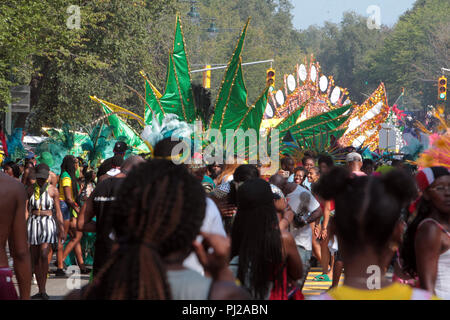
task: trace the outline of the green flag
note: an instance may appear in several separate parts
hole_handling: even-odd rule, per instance
[[[250,19],[249,19],[244,27],[234,53],[229,63],[225,73],[215,106],[214,113],[209,126],[210,129],[218,129],[224,132],[228,128],[236,129],[238,126],[240,121],[247,111],[247,93],[243,80],[241,64],[241,55],[246,33]]]
[[[155,92],[156,89],[155,89],[147,79],[145,79],[145,98],[147,105],[146,103],[144,114],[144,120],[146,125],[150,125],[152,124],[153,116],[154,114],[159,117],[164,114],[164,112],[160,103],[158,99],[159,92]]]
[[[147,103],[144,114],[146,124],[151,124],[153,116],[152,110],[159,117],[168,113],[172,113],[178,115],[179,119],[191,123],[195,121],[195,110],[188,63],[180,17],[177,14],[176,22],[176,26],[173,50],[169,55],[169,58],[166,75],[166,87],[163,95],[159,97],[159,94],[146,78],[146,96],[145,98]]]
[[[150,152],[148,147],[134,130],[123,121],[118,115],[114,114],[110,108],[105,104],[103,102],[99,101],[101,104],[106,115],[111,114],[108,118],[109,125],[113,126],[113,132],[116,139],[122,136],[126,138],[126,143],[133,148],[138,152],[146,152],[146,153]]]
[[[297,140],[301,138],[301,135],[305,136],[309,136],[313,134],[313,132],[326,131],[330,131],[336,129],[347,120],[350,114],[343,116],[344,113],[350,109],[351,105],[347,105],[319,115],[305,120],[299,123],[291,128],[291,132],[293,136]]]
[[[241,121],[242,125],[239,127],[245,130],[251,128],[255,130],[259,133],[260,128],[265,109],[266,109],[268,98],[269,87],[266,87],[261,95],[254,105],[249,107],[246,115]]]

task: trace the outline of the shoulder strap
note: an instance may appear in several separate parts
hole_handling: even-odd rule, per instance
[[[450,236],[450,232],[445,229],[442,225],[435,220],[431,218],[427,218],[425,219],[421,222],[417,228],[417,229],[421,228],[419,227],[426,222],[430,221],[436,224],[442,232],[446,233],[449,237]]]

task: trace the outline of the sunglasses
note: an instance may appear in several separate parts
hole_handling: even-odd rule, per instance
[[[450,186],[448,185],[446,186],[440,186],[430,187],[429,189],[433,190],[440,193],[444,193],[445,191],[450,190]]]

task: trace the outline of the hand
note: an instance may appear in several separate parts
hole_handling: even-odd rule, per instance
[[[65,234],[63,225],[61,223],[59,226],[58,238],[60,242],[64,243],[67,235]]]
[[[326,240],[328,235],[327,233],[327,229],[325,228],[323,228],[321,232],[321,239]]]
[[[283,212],[286,210],[288,205],[286,199],[280,198],[282,199],[274,200],[274,204],[277,211],[278,212],[282,213]]]
[[[223,217],[231,217],[235,215],[237,211],[237,207],[231,204],[225,204],[221,206],[220,207],[220,211]]]
[[[234,277],[228,267],[231,243],[229,238],[220,235],[201,232],[200,234],[204,239],[202,243],[195,241],[193,242],[193,246],[199,261],[207,272],[211,274],[214,280],[229,281],[233,281]]]
[[[294,224],[296,228],[303,228],[307,223],[303,216],[295,215],[294,216]]]
[[[294,213],[289,204],[288,203],[284,211],[283,217],[289,221],[290,222],[292,222],[294,217]]]
[[[321,229],[320,225],[315,225],[314,230],[314,235],[317,240],[320,237],[321,233]]]
[[[290,175],[289,171],[285,171],[281,169],[280,169],[278,173],[284,177],[285,178],[289,178]]]

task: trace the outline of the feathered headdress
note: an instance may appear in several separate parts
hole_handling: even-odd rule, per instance
[[[6,142],[8,153],[8,157],[4,159],[4,163],[11,161],[15,162],[18,159],[22,159],[26,157],[28,153],[24,148],[22,144],[23,133],[23,129],[21,128],[15,128],[12,134],[7,137],[7,142]]]
[[[419,167],[419,169],[429,167],[438,166],[442,166],[450,169],[450,128],[449,126],[439,113],[435,111],[433,115],[438,119],[440,123],[438,129],[442,133],[435,136],[433,140],[432,145],[429,149],[422,153],[416,163]]]
[[[146,125],[140,137],[147,142],[153,147],[160,141],[164,139],[169,137],[173,137],[179,139],[190,139],[193,132],[192,126],[187,123],[183,121],[178,120],[178,116],[174,114],[167,114],[163,119],[161,125],[155,116],[153,118],[152,125]]]

